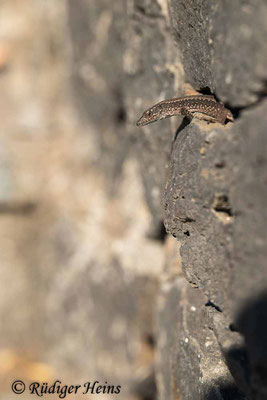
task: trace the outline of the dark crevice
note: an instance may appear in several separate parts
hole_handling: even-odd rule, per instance
[[[182,222],[185,223],[190,223],[195,222],[195,219],[192,218],[187,216],[181,217],[183,216],[176,216],[178,217],[174,217],[173,220],[176,221]]]
[[[221,169],[225,167],[226,165],[225,161],[223,160],[219,160],[221,161],[216,161],[214,165],[215,165],[216,168]]]
[[[190,217],[186,216],[187,217],[181,218],[182,222],[187,223],[195,222],[195,219],[194,219]]]
[[[233,216],[232,208],[228,197],[226,194],[215,194],[213,206],[213,210],[218,213],[222,213],[226,216],[231,217]]]
[[[215,309],[216,311],[221,312],[222,312],[222,309],[218,306],[214,304],[210,299],[205,305],[207,307],[211,307]]]
[[[155,339],[153,335],[151,334],[147,334],[145,337],[145,342],[152,348],[156,347],[155,346]]]
[[[116,114],[116,118],[118,123],[125,123],[126,121],[126,111],[124,107],[123,106],[119,106]]]
[[[137,382],[133,385],[132,392],[138,399],[143,400],[156,400],[157,398],[157,392],[155,376],[154,372],[152,372],[149,376],[138,382]]]
[[[189,237],[190,236],[190,232],[188,230],[184,232],[184,236],[185,235]]]
[[[216,95],[212,93],[209,87],[208,86],[201,88],[198,92],[201,94],[206,95],[210,95],[214,96],[217,101],[218,99],[217,100]]]
[[[224,103],[225,107],[229,109],[232,113],[235,120],[236,119],[240,116],[239,115],[243,108],[247,108],[246,107],[240,108],[242,107],[232,107],[228,102]],[[200,93],[204,95],[212,95],[216,100],[216,101],[220,102],[220,100],[215,93],[212,93],[209,87],[204,87],[199,90],[199,94]],[[227,125],[227,120],[226,123]]]
[[[245,110],[253,107],[259,104],[266,98],[267,94],[267,80],[265,81],[264,79],[263,83],[263,87],[260,91],[255,91],[254,93],[258,98],[253,103],[243,106],[233,106],[227,102],[224,103],[225,107],[229,109],[232,113],[234,117],[234,119],[238,119],[243,110]],[[218,101],[220,101],[216,94],[211,92],[210,88],[208,86],[200,89],[198,92],[204,95],[212,95]]]
[[[147,7],[146,7],[141,4],[136,4],[135,7],[135,13],[138,15],[152,19],[162,19],[163,17],[164,16],[160,12],[154,12],[148,11]]]
[[[226,383],[222,381],[224,380],[218,380],[218,382],[213,384],[208,390],[203,399],[204,400],[215,400],[219,399],[226,400],[244,400],[246,399],[244,395],[240,392],[239,388],[233,383]]]
[[[248,108],[250,106],[240,107],[234,107],[230,105],[230,104],[226,102],[225,104],[224,102],[225,107],[229,109],[231,112],[234,118],[234,120],[238,119],[240,115],[240,114],[243,110],[244,109]]]
[[[165,227],[163,221],[161,221],[155,225],[151,226],[151,227],[147,235],[148,238],[154,240],[164,243],[167,235],[167,232]]]
[[[234,323],[231,323],[229,326],[229,330],[232,332],[238,332],[238,330]]]
[[[176,131],[173,141],[172,146],[173,149],[174,142],[175,144],[177,138],[179,134],[186,126],[190,124],[191,120],[186,117],[184,117],[180,125]],[[172,149],[171,150],[172,152]]]
[[[115,111],[115,116],[114,114],[115,119],[118,124],[122,124],[126,122],[127,116],[126,109],[124,105],[124,97],[122,92],[120,88],[116,87],[115,87],[113,91],[114,97],[116,100],[117,105],[117,109]]]

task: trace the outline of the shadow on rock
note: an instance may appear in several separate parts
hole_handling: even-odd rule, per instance
[[[203,399],[204,400],[245,400],[246,398],[242,395],[238,389],[234,384],[231,384],[221,383],[220,382],[213,387],[209,389],[208,390]]]
[[[177,139],[177,138],[179,134],[186,126],[190,124],[191,121],[192,120],[186,117],[184,117],[181,123],[176,131],[172,145],[172,148],[174,144]]]
[[[267,291],[260,293],[256,298],[255,296],[248,301],[238,315],[234,324],[230,326],[230,329],[241,334],[244,340],[242,345],[230,348],[226,355],[226,360],[229,368],[237,384],[250,399],[256,400],[267,399]]]
[[[155,377],[154,373],[152,373],[144,379],[139,382],[136,383],[132,389],[133,394],[140,400],[156,400],[157,398],[157,391],[156,386]]]

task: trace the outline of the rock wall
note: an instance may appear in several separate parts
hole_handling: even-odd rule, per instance
[[[7,382],[20,378],[43,381],[61,378],[64,382],[90,380],[106,381],[123,386],[121,394],[107,397],[134,400],[267,399],[267,264],[266,228],[267,168],[266,109],[267,9],[265,0],[218,0],[211,2],[196,0],[73,0],[43,4],[42,0],[23,1],[19,3],[10,1],[1,4],[0,82],[4,95],[1,102],[2,133],[0,207],[3,243],[0,317],[3,322],[0,355],[1,364],[10,366],[0,369],[1,397],[13,399]],[[139,129],[134,125],[144,110],[163,99],[182,96],[193,90],[206,94],[213,94],[233,112],[235,121],[224,126],[195,120],[190,123],[177,116]]]
[[[251,296],[260,299],[267,284],[265,239],[266,235],[265,213],[266,189],[266,104],[265,100],[266,88],[266,25],[267,11],[265,2],[238,1],[234,3],[229,1],[204,2],[196,0],[136,1],[113,5],[114,19],[120,26],[121,43],[111,34],[106,44],[116,61],[114,67],[104,58],[99,62],[95,60],[97,72],[107,67],[108,83],[112,85],[114,74],[122,74],[116,88],[121,93],[127,119],[124,134],[135,139],[136,156],[139,162],[148,204],[153,218],[153,235],[158,238],[162,233],[161,223],[163,219],[166,228],[181,244],[181,256],[184,275],[193,289],[185,282],[183,277],[177,278],[172,273],[169,281],[162,283],[158,312],[158,353],[157,379],[160,398],[194,399],[199,398],[243,398],[238,388],[249,398],[265,398],[264,378],[266,367],[263,355],[256,355],[263,344],[256,339],[264,327],[258,327],[255,332],[244,308],[255,301]],[[187,126],[177,119],[150,125],[141,130],[133,126],[137,118],[145,108],[162,99],[184,95],[189,83],[197,91],[213,94],[230,108],[235,116],[235,122],[222,126],[195,121]],[[243,323],[238,323],[241,312]]]
[[[167,229],[181,244],[181,256],[184,275],[194,290],[173,276],[168,286],[162,288],[159,310],[159,365],[157,370],[160,398],[176,398],[176,391],[182,399],[211,398],[262,398],[266,397],[264,379],[266,367],[262,341],[257,339],[266,330],[265,323],[253,325],[250,314],[258,311],[253,305],[264,302],[266,286],[266,252],[265,247],[266,155],[266,39],[266,4],[262,2],[212,2],[172,0],[168,2],[135,1],[127,2],[128,25],[124,38],[126,44],[123,58],[125,107],[129,125],[133,124],[143,110],[161,99],[178,96],[185,93],[187,83],[200,92],[213,94],[233,111],[236,122],[221,126],[194,121],[188,126],[179,125],[179,120],[164,121],[139,130],[129,128],[137,142],[137,154],[146,191],[147,201],[157,227],[162,218]],[[114,47],[114,53],[122,50]],[[244,393],[239,395],[238,388]],[[229,373],[230,369],[235,383]]]

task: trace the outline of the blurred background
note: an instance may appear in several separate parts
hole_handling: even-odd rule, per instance
[[[0,395],[2,399],[15,399],[18,395],[12,393],[10,386],[12,381],[20,379],[27,383],[35,381],[53,383],[57,378],[67,385],[98,381],[121,386],[121,394],[114,397],[125,399],[153,399],[155,394],[154,371],[154,310],[159,276],[163,268],[167,244],[159,237],[154,238],[151,217],[146,204],[138,162],[129,152],[136,138],[129,132],[122,96],[121,61],[123,54],[123,41],[121,25],[127,22],[114,17],[114,8],[124,7],[124,1],[111,2],[22,0],[7,0],[0,3],[0,113],[1,127],[0,150],[0,223],[1,246],[0,312],[1,330],[0,355]],[[30,398],[26,392],[20,399]],[[178,247],[173,250],[178,258]]]

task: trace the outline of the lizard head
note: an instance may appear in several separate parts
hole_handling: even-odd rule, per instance
[[[139,126],[144,126],[151,123],[156,121],[159,119],[158,115],[154,112],[153,108],[149,108],[148,110],[144,111],[144,112],[139,120],[137,121],[136,125]]]

